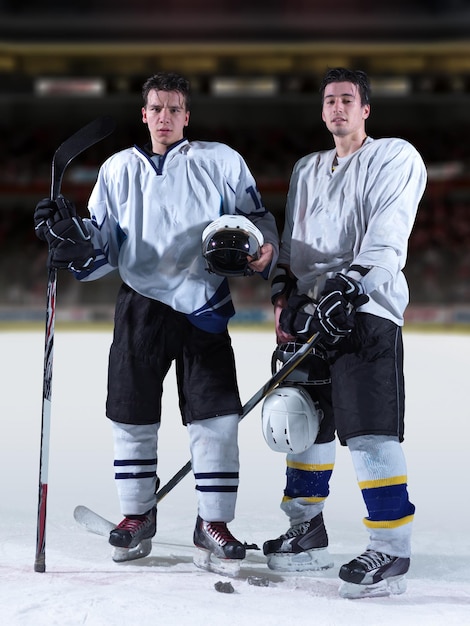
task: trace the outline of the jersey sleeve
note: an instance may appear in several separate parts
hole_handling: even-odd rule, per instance
[[[414,222],[419,204],[426,185],[426,169],[421,157],[411,144],[402,140],[397,140],[393,143],[384,145],[383,149],[375,155],[368,167],[364,200],[368,208],[368,222],[360,248],[351,264],[371,269],[360,281],[368,294],[382,284],[395,277],[404,267],[406,260],[408,241]]]
[[[275,267],[279,251],[279,236],[275,219],[273,214],[265,207],[254,178],[246,163],[240,155],[233,151],[233,155],[237,163],[231,173],[232,180],[229,183],[229,188],[234,189],[234,211],[236,214],[243,215],[252,221],[262,233],[264,238],[265,243],[269,243],[273,246],[274,252],[271,268]]]
[[[83,220],[92,240],[96,257],[93,266],[88,270],[74,272],[75,277],[81,281],[89,281],[98,279],[116,270],[118,266],[119,249],[124,239],[117,220],[110,209],[113,205],[113,199],[109,196],[114,186],[108,182],[110,175],[107,161],[99,170],[97,181],[89,198],[88,207],[90,217]]]

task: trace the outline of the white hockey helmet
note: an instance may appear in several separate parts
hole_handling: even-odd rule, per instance
[[[321,351],[313,347],[311,350],[293,370],[288,374],[284,380],[285,383],[301,383],[307,385],[325,385],[331,382],[329,367]],[[272,355],[271,368],[273,375],[300,349],[303,344],[298,342],[293,341],[277,345]]]
[[[264,242],[263,234],[247,217],[236,215],[224,215],[207,225],[202,234],[202,253],[207,263],[207,271],[223,276],[238,276],[249,275],[253,273],[248,266],[247,256],[257,258],[260,253],[260,249]]]
[[[314,442],[318,433],[322,413],[308,393],[300,387],[292,386],[281,386],[276,389],[265,398],[262,408],[262,428],[265,441],[272,450],[280,452],[298,454],[308,449]]]

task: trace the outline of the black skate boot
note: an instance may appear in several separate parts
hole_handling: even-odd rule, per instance
[[[287,532],[276,539],[266,541],[263,546],[263,551],[267,559],[267,564],[270,569],[280,571],[317,571],[333,567],[333,562],[327,549],[328,543],[328,538],[321,513],[310,520],[292,526]]]
[[[112,557],[114,561],[119,562],[127,561],[145,557],[151,552],[152,546],[151,538],[156,534],[156,508],[154,507],[145,514],[126,517],[120,522],[118,526],[111,531],[109,537],[109,542],[114,548]]]
[[[385,596],[403,594],[406,590],[406,580],[405,575],[409,568],[410,559],[388,555],[377,551],[368,549],[362,554],[340,568],[339,575],[340,579],[344,581],[341,586],[339,592],[341,597],[353,599],[365,597]]]
[[[193,537],[193,541],[198,550],[193,560],[195,565],[200,568],[212,572],[234,577],[238,575],[240,567],[240,561],[246,557],[246,547],[234,537],[229,531],[225,522],[206,522],[198,515]]]

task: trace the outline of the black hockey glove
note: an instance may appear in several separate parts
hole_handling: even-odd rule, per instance
[[[36,236],[43,241],[47,241],[45,233],[48,229],[47,224],[47,220],[51,218],[58,209],[56,202],[48,198],[45,198],[39,202],[36,206],[34,214],[34,223]]]
[[[287,307],[282,310],[280,315],[279,322],[281,329],[287,334],[298,337],[304,340],[308,340],[317,330],[312,324],[313,320],[314,302],[311,298],[304,294],[290,297],[287,302]],[[310,312],[305,311],[306,307],[310,307]]]
[[[289,298],[287,308],[282,311],[280,317],[280,325],[283,331],[304,340],[308,340],[315,332],[321,332],[324,344],[334,344],[350,333],[354,326],[355,308],[368,301],[368,296],[364,293],[360,284],[352,278],[338,273],[334,278],[327,280],[319,301],[314,309],[314,301],[306,295],[299,295]]]
[[[336,343],[352,331],[355,321],[355,309],[368,301],[369,297],[364,292],[361,284],[350,277],[338,272],[333,278],[327,280],[319,301],[313,315],[313,324],[329,343]]]
[[[322,296],[335,291],[340,291],[343,295],[347,302],[356,308],[367,302],[369,298],[365,293],[362,285],[352,278],[342,273],[337,273],[334,277],[329,279],[325,282],[325,286],[322,292]]]
[[[81,270],[90,268],[95,258],[94,250],[91,238],[86,229],[73,204],[66,200],[63,196],[59,196],[55,202],[45,199],[38,203],[34,216],[36,234],[40,239],[44,239],[49,244],[49,253],[48,266],[57,269]]]
[[[289,298],[287,307],[281,313],[279,322],[283,331],[298,338],[303,341],[307,340],[314,334],[318,332],[322,335],[321,343],[326,347],[335,343],[351,332],[353,326],[350,322],[347,311],[348,304],[339,291],[335,291],[322,297],[316,307],[313,300],[305,295],[294,296]]]

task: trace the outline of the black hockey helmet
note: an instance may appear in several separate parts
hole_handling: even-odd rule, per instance
[[[249,275],[253,273],[248,266],[247,256],[255,258],[259,257],[260,249],[264,242],[263,235],[255,225],[244,216],[232,215],[224,215],[209,224],[202,233],[202,253],[206,261],[208,271],[223,276],[240,276]]]
[[[304,358],[297,367],[292,370],[284,380],[283,384],[291,384],[300,383],[308,385],[322,385],[331,383],[329,366],[322,353],[321,349],[314,347]],[[300,349],[302,344],[294,341],[280,344],[276,347],[272,355],[271,368],[273,375]]]

